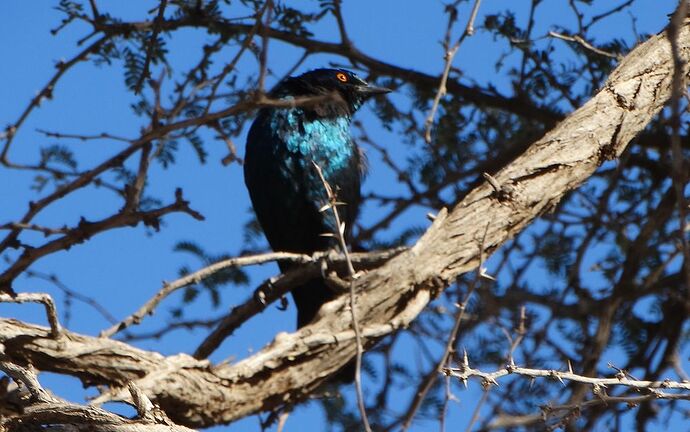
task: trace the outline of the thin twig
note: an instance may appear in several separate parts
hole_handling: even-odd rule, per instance
[[[178,188],[175,194],[175,201],[169,205],[148,211],[143,211],[125,208],[121,211],[113,215],[95,222],[91,222],[82,217],[79,223],[72,228],[65,234],[40,246],[31,248],[25,248],[23,252],[0,276],[0,290],[11,292],[11,284],[18,276],[40,258],[60,250],[65,250],[97,234],[107,230],[128,226],[135,226],[142,222],[147,226],[157,229],[160,224],[160,217],[175,212],[185,213],[198,220],[205,219],[202,215],[189,207],[189,202],[182,197],[182,190]],[[16,231],[11,231],[9,237]],[[30,213],[35,209],[30,208]]]
[[[340,35],[340,41],[343,46],[347,47],[351,47],[352,43],[347,33],[345,24],[342,13],[342,5],[341,0],[333,0],[333,7],[331,11],[336,19]]]
[[[125,329],[134,324],[139,324],[146,315],[150,315],[159,304],[163,300],[176,291],[186,286],[201,282],[202,280],[219,271],[228,268],[262,264],[274,261],[291,261],[300,263],[304,263],[312,261],[312,257],[308,255],[283,252],[265,254],[230,258],[213,264],[169,283],[164,281],[162,288],[136,311],[118,323],[105,330],[100,333],[100,337],[110,337],[116,333]]]
[[[443,404],[439,414],[440,432],[445,432],[446,428],[446,418],[450,401],[457,401],[457,398],[453,395],[451,385],[451,377],[445,374],[444,379],[444,383],[445,391]]]
[[[586,49],[591,51],[597,54],[617,60],[620,60],[624,57],[620,54],[611,53],[596,47],[587,41],[579,35],[567,35],[559,33],[553,31],[549,31],[548,35],[555,38],[571,42],[577,43]]]
[[[255,21],[253,26],[244,38],[239,49],[232,60],[226,65],[218,76],[213,79],[213,84],[209,96],[208,104],[206,106],[204,110],[204,114],[208,113],[212,105],[218,89],[226,76],[233,70],[234,70],[238,62],[246,51],[250,46],[258,30],[263,27],[261,22],[266,11],[270,3],[266,2],[260,11],[255,14]],[[195,91],[206,85],[206,83],[202,83],[196,86]]]
[[[88,55],[99,50],[103,44],[113,36],[111,35],[106,35],[101,38],[83,50],[68,61],[65,62],[61,61],[56,65],[57,71],[48,82],[29,103],[16,122],[7,127],[5,139],[5,143],[0,154],[0,164],[13,168],[25,168],[25,166],[16,164],[9,161],[8,156],[10,147],[17,132],[34,109],[40,106],[43,100],[52,98],[53,92],[56,84],[61,78],[71,67],[87,58]]]
[[[514,353],[522,341],[526,333],[526,307],[522,306],[520,309],[520,320],[518,326],[515,330],[517,337],[513,339],[511,336],[511,345],[509,353],[508,360],[510,364],[514,364]]]
[[[4,224],[0,225],[0,230],[18,230],[16,229],[31,231],[35,231],[40,232],[47,237],[51,235],[64,234],[70,230],[66,226],[61,228],[54,228],[46,227],[35,224],[29,223],[9,222]]]
[[[162,0],[158,8],[158,14],[155,20],[152,34],[147,47],[144,65],[141,73],[134,87],[135,94],[140,94],[144,80],[150,76],[150,65],[152,60],[154,47],[157,43],[158,35],[161,29],[161,24],[164,18],[164,14],[167,4],[167,0]]]
[[[345,256],[350,277],[349,291],[352,326],[355,334],[356,350],[355,385],[358,408],[365,431],[371,432],[371,428],[367,416],[363,393],[361,383],[361,364],[363,352],[362,339],[356,312],[354,282],[357,276],[351,261],[345,238],[345,224],[341,223],[337,207],[340,204],[330,185],[325,178],[320,167],[313,159],[312,162],[322,182],[328,198],[328,204],[321,209],[321,211],[332,210],[333,215],[336,227],[336,236],[338,240],[342,251]]]
[[[451,48],[450,43],[450,35],[454,21],[456,20],[457,14],[454,10],[454,6],[449,6],[451,9],[444,45],[445,52],[444,57],[445,64],[443,73],[430,111],[425,121],[425,141],[431,144],[431,133],[434,120],[437,111],[442,97],[447,93],[447,89],[446,85],[454,58],[460,46],[467,37],[473,35],[474,31],[474,23],[482,0],[476,0],[464,31],[461,36]]]
[[[147,315],[151,314],[161,301],[176,291],[189,285],[197,283],[226,268],[259,265],[275,261],[287,261],[300,264],[306,264],[311,263],[320,268],[320,263],[323,259],[335,263],[340,262],[340,258],[328,252],[320,252],[313,255],[284,252],[273,252],[264,254],[230,258],[210,265],[190,274],[171,282],[164,282],[162,288],[150,299],[135,312],[117,324],[101,332],[100,337],[108,337],[134,324],[138,324]],[[395,248],[388,250],[353,254],[352,259],[361,265],[368,266],[379,265],[407,248]],[[246,303],[256,303],[256,299],[252,297]],[[271,302],[268,297],[262,300],[267,304]],[[287,275],[299,272],[288,272]],[[278,284],[274,280],[270,283]],[[266,282],[266,286],[271,284]]]
[[[467,427],[465,432],[471,432],[473,426],[479,418],[481,413],[481,409],[487,400],[489,394],[490,388],[485,388],[481,398],[475,407],[473,414]]]
[[[63,133],[41,129],[37,127],[36,131],[48,137],[59,139],[74,139],[82,141],[97,140],[106,139],[128,143],[131,143],[132,140],[122,137],[103,132],[103,133],[92,135],[75,134],[67,133]]]
[[[54,274],[48,274],[32,270],[26,270],[26,276],[30,278],[33,277],[47,281],[51,283],[65,294],[66,299],[73,298],[90,306],[103,316],[105,320],[112,324],[116,323],[117,319],[102,305],[92,297],[83,294],[70,288],[66,285]],[[69,326],[69,316],[66,306],[65,309],[63,318],[66,326]]]
[[[262,43],[261,50],[259,54],[260,71],[257,86],[260,94],[263,94],[265,89],[265,80],[267,73],[267,60],[269,41],[269,37],[267,31],[270,27],[273,13],[273,0],[267,0],[265,7],[265,24],[261,27],[259,31],[261,35]]]
[[[158,340],[170,333],[181,329],[192,330],[196,328],[211,328],[217,326],[225,316],[224,312],[222,315],[208,319],[195,319],[179,321],[172,321],[165,324],[155,330],[139,333],[125,333],[117,339],[124,342],[128,342],[146,340]]]

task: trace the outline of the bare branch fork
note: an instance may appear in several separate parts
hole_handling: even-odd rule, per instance
[[[12,416],[0,416],[0,431],[27,430],[44,430],[45,425],[56,426],[62,431],[69,432],[75,431],[110,432],[114,430],[121,432],[194,432],[190,429],[175,424],[138,389],[134,383],[129,382],[129,391],[137,409],[137,418],[131,419],[112,413],[98,407],[77,405],[55,396],[41,386],[35,371],[30,367],[22,367],[0,354],[0,370],[13,379],[18,384],[16,388],[0,394],[0,403],[3,407],[3,412],[8,414],[8,410],[17,410]],[[29,393],[29,397],[24,396],[24,390]]]
[[[328,202],[319,210],[322,211],[332,210],[336,228],[335,234],[341,249],[345,257],[350,278],[349,285],[349,303],[352,321],[352,325],[355,335],[356,348],[355,381],[355,386],[357,398],[357,403],[364,429],[368,432],[372,431],[367,417],[365,403],[361,383],[361,364],[363,352],[362,337],[357,317],[355,302],[355,293],[354,282],[357,277],[349,253],[345,238],[345,225],[340,219],[337,206],[343,204],[338,202],[332,188],[325,178],[319,165],[315,161],[311,161],[322,182],[327,195]]]

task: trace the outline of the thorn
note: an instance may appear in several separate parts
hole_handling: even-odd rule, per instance
[[[572,365],[569,359],[567,361],[568,369],[569,373],[573,374],[574,373],[572,367]]]
[[[495,278],[487,273],[487,268],[485,267],[481,267],[480,270],[480,276],[486,279],[493,280],[491,281],[496,281],[496,278]]]

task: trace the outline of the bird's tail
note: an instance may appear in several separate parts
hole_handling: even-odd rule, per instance
[[[322,305],[334,298],[332,291],[326,285],[322,279],[314,279],[301,286],[294,289],[292,293],[297,309],[297,327],[300,328],[310,323],[314,318]]]
[[[314,318],[323,304],[333,299],[334,295],[322,279],[314,279],[299,287],[293,290],[292,293],[297,309],[297,327],[300,328],[310,323]],[[349,362],[329,380],[332,383],[350,383],[354,381],[355,371],[355,360]]]

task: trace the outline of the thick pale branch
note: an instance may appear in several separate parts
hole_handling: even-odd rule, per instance
[[[77,405],[55,396],[42,388],[34,371],[7,360],[4,356],[0,356],[0,370],[12,378],[15,383],[0,390],[0,432],[19,431],[58,431],[62,432],[77,431],[97,432],[101,431],[154,432],[193,432],[185,427],[176,425],[170,421],[165,413],[155,406],[130,381],[129,390],[137,404],[138,418],[131,419],[120,416],[97,407]]]
[[[434,296],[459,275],[477,267],[482,253],[490,253],[514,236],[537,217],[553,208],[567,192],[579,186],[604,162],[620,155],[632,138],[642,130],[670,98],[673,58],[667,37],[661,33],[635,49],[624,59],[601,91],[494,177],[500,191],[486,183],[474,190],[448,214],[442,210],[429,229],[413,248],[395,257],[383,266],[357,279],[355,303],[365,345],[410,323]],[[19,361],[27,358],[38,368],[77,375],[88,382],[123,383],[130,378],[153,401],[161,406],[176,422],[194,426],[206,426],[229,422],[247,415],[300,400],[351,359],[356,350],[348,306],[348,296],[343,295],[323,307],[315,322],[292,334],[279,334],[272,343],[256,354],[236,364],[212,366],[184,355],[165,357],[112,341],[68,334],[57,341],[48,338],[47,331],[8,320],[0,320],[0,343],[5,344],[6,354]],[[686,22],[679,32],[679,54],[685,62],[683,73],[687,74],[690,55],[690,25]],[[102,396],[100,400],[129,398],[127,390],[115,390]],[[484,252],[479,246],[485,230]]]

